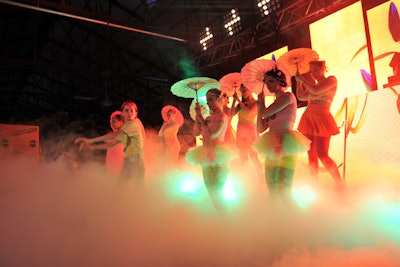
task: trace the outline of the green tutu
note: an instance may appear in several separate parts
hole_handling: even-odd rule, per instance
[[[253,149],[258,153],[265,157],[270,158],[278,158],[301,153],[305,152],[309,150],[311,141],[301,133],[296,131],[292,131],[287,133],[278,135],[267,132],[257,139],[253,144]]]
[[[218,165],[222,164],[227,163],[237,157],[238,157],[238,152],[236,148],[231,145],[225,144],[222,144],[214,146],[204,146],[204,145],[192,148],[187,152],[185,157],[187,162],[196,165],[207,166]]]

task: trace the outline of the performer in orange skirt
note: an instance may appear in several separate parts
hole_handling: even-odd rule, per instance
[[[308,104],[307,108],[300,120],[298,130],[306,136],[312,141],[310,149],[308,153],[309,164],[311,173],[314,177],[318,177],[319,159],[329,172],[335,182],[337,190],[341,191],[344,186],[344,182],[338,170],[337,163],[328,155],[331,136],[340,132],[336,123],[330,111],[331,104],[336,93],[337,87],[337,80],[335,76],[325,76],[326,68],[325,61],[314,61],[310,63],[310,73],[315,81],[306,80],[301,74],[296,75],[298,98],[303,101],[307,100]]]

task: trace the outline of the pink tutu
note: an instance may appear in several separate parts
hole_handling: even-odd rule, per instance
[[[224,144],[213,146],[204,146],[204,145],[192,148],[186,153],[186,161],[192,164],[205,166],[216,165],[227,163],[238,156],[237,150],[232,145]]]
[[[253,149],[258,153],[265,157],[272,158],[278,158],[305,152],[309,150],[311,141],[301,133],[296,131],[292,131],[282,135],[274,134],[267,132],[264,134],[253,143]]]

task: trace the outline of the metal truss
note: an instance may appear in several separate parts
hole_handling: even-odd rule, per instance
[[[262,20],[253,27],[242,31],[226,41],[216,45],[198,55],[196,59],[196,63],[199,69],[205,69],[217,65],[230,58],[235,57],[243,53],[254,49],[277,35],[290,31],[301,25],[306,25],[333,12],[345,7],[358,1],[354,0],[300,0],[289,3],[283,4],[282,9]]]

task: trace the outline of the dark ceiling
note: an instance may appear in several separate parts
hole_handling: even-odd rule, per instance
[[[72,120],[84,117],[107,122],[109,114],[128,98],[134,101],[139,105],[139,115],[146,126],[156,126],[161,122],[160,111],[163,105],[170,104],[187,107],[187,101],[170,94],[170,86],[183,78],[205,76],[217,79],[230,72],[238,71],[248,61],[285,45],[291,48],[309,46],[308,23],[357,1],[345,0],[295,0],[281,1],[283,7],[273,16],[261,18],[255,0],[151,0],[106,0],[12,1],[0,0],[0,90],[2,96],[0,100],[0,123],[36,123],[40,118],[62,114]],[[234,7],[238,8],[242,24],[242,30],[238,35],[228,38],[223,27],[223,15]],[[214,46],[203,53],[199,44],[199,34],[207,26],[211,26],[215,37]],[[104,105],[104,99],[111,101],[111,105]]]

